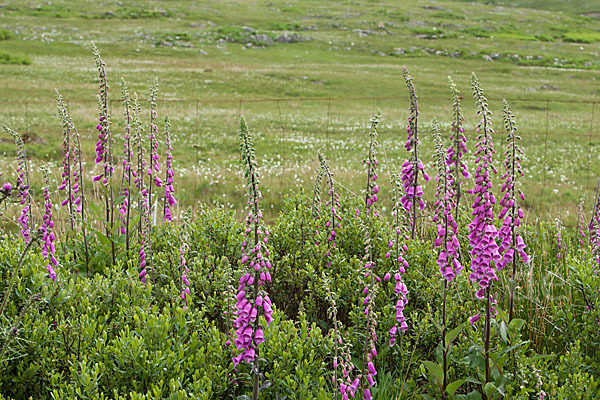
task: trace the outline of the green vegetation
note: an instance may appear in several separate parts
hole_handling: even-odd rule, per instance
[[[137,277],[139,242],[135,242],[128,255],[120,245],[116,266],[110,266],[111,246],[107,238],[90,234],[91,278],[85,277],[82,236],[76,235],[67,247],[61,239],[57,244],[57,281],[50,282],[37,244],[26,254],[22,269],[15,270],[24,245],[20,240],[2,235],[0,239],[0,293],[11,296],[0,317],[0,392],[3,399],[100,398],[131,399],[240,399],[252,392],[250,365],[232,363],[234,347],[225,343],[230,339],[231,305],[242,269],[239,263],[244,226],[233,212],[202,209],[191,227],[188,255],[190,290],[188,309],[182,309],[178,245],[180,226],[156,226],[152,237],[155,270],[154,283],[142,284]],[[311,213],[312,196],[296,195],[285,198],[284,207],[269,231],[273,280],[267,288],[275,310],[261,347],[261,371],[265,374],[259,399],[334,399],[340,388],[332,384],[334,347],[327,289],[334,294],[344,343],[349,344],[353,362],[360,368],[364,329],[361,279],[364,215],[354,216],[361,202],[343,190],[338,233],[339,246],[329,267],[324,267],[323,254],[305,238],[314,237],[315,221]],[[493,321],[494,330],[492,348],[502,371],[503,391],[508,399],[532,399],[542,390],[552,399],[596,399],[599,393],[598,293],[600,280],[593,274],[589,253],[578,242],[575,230],[563,231],[561,249],[556,245],[556,229],[548,223],[523,230],[532,265],[520,270],[515,309],[516,323],[506,324],[508,292],[511,284],[508,271],[499,271],[500,281],[494,284],[498,315]],[[393,324],[395,297],[391,282],[383,283],[374,304],[379,313],[376,387],[371,388],[375,400],[439,398],[438,388],[421,363],[440,357],[441,283],[432,239],[437,233],[428,227],[420,232],[422,240],[409,241],[405,258],[409,265],[403,279],[409,290],[405,311],[408,327],[394,347],[387,346],[388,331]],[[481,307],[465,269],[455,278],[448,298],[450,326],[464,325],[451,344],[450,381],[471,376],[456,392],[457,399],[476,388],[483,361],[480,355],[482,320],[472,327],[467,320]],[[392,233],[383,218],[376,222],[377,239],[372,243],[377,262],[374,272],[382,275],[393,267],[393,259],[384,257]],[[466,219],[459,219],[462,258],[469,260]],[[321,279],[321,271],[327,273],[329,280]]]
[[[2,51],[0,51],[0,64],[7,64],[26,65],[30,65],[31,61],[28,57],[24,56],[10,54]]]

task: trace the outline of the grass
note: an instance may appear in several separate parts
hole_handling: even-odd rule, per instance
[[[526,192],[530,219],[553,219],[559,211],[566,223],[574,223],[579,196],[586,191],[590,199],[600,165],[600,138],[593,127],[592,104],[553,101],[595,101],[599,93],[595,81],[600,78],[599,43],[581,43],[600,27],[598,20],[565,13],[457,2],[367,1],[324,2],[313,0],[293,3],[280,1],[202,3],[191,9],[186,1],[144,1],[138,7],[60,0],[37,7],[10,0],[0,11],[0,27],[12,33],[10,40],[0,40],[0,51],[9,55],[24,54],[32,65],[0,65],[0,121],[27,135],[34,168],[44,161],[60,165],[60,127],[53,98],[56,86],[68,102],[84,141],[88,175],[92,174],[95,117],[95,69],[88,44],[94,39],[106,60],[111,87],[113,132],[117,135],[116,154],[121,155],[122,109],[119,103],[118,81],[122,75],[144,103],[154,76],[160,78],[159,117],[169,114],[173,125],[177,192],[181,209],[201,201],[238,209],[244,205],[237,145],[238,116],[244,113],[255,136],[269,215],[279,210],[284,192],[300,186],[309,191],[317,164],[316,151],[327,155],[338,180],[354,193],[360,194],[369,117],[379,108],[383,115],[381,138],[385,179],[392,163],[400,164],[407,155],[402,146],[408,107],[400,66],[406,65],[412,73],[420,100],[422,150],[429,172],[433,175],[432,148],[428,125],[435,116],[440,122],[447,138],[452,108],[445,76],[451,73],[463,95],[471,162],[476,118],[469,85],[470,71],[477,72],[495,113],[497,158],[500,164],[502,148],[501,98],[508,98],[516,115],[525,151]],[[251,31],[276,39],[288,31],[308,40],[262,46]],[[9,171],[15,148],[5,135],[0,138],[0,170]],[[258,103],[243,100],[289,98]],[[434,191],[431,183],[425,190],[431,200]],[[295,98],[321,99],[303,103]],[[366,100],[335,100],[360,97]]]

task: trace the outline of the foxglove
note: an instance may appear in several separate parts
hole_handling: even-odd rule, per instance
[[[451,185],[454,191],[455,205],[455,221],[458,217],[458,211],[460,200],[462,196],[462,188],[461,175],[467,180],[470,176],[463,161],[463,156],[467,153],[466,144],[466,138],[464,134],[465,131],[463,127],[464,118],[461,112],[461,99],[460,94],[455,84],[449,75],[448,81],[453,101],[453,114],[451,134],[450,138],[451,144],[447,151],[447,164],[452,175],[452,181]]]
[[[3,128],[12,136],[18,151],[16,155],[17,161],[17,173],[16,186],[17,194],[16,196],[20,204],[23,208],[19,217],[18,218],[18,222],[21,227],[21,232],[26,244],[31,240],[30,221],[31,223],[31,196],[29,191],[30,187],[27,157],[25,147],[20,135],[13,130],[3,125]]]
[[[404,162],[402,166],[402,178],[404,190],[404,195],[400,201],[405,210],[410,213],[409,220],[411,224],[411,238],[414,239],[416,230],[417,206],[421,210],[425,209],[425,204],[422,198],[423,194],[423,190],[418,180],[419,171],[423,172],[423,177],[426,182],[429,182],[429,177],[424,171],[423,165],[418,155],[418,148],[419,144],[418,135],[418,100],[412,79],[412,77],[406,67],[403,67],[403,74],[409,93],[410,108],[407,131],[408,138],[405,144],[405,149],[411,153],[409,159]]]
[[[254,363],[254,393],[258,393],[259,368],[258,364],[259,344],[264,342],[264,332],[259,320],[260,315],[264,316],[267,325],[272,321],[272,306],[270,298],[263,288],[266,283],[271,282],[269,255],[267,240],[269,233],[263,222],[263,215],[259,206],[260,192],[258,187],[259,179],[253,141],[243,116],[240,122],[240,146],[242,161],[245,166],[244,175],[246,179],[248,206],[248,214],[245,221],[244,240],[242,244],[242,254],[240,262],[245,271],[239,282],[237,296],[234,342],[240,353],[232,359],[235,365],[243,362]]]
[[[472,206],[474,218],[469,226],[470,233],[468,237],[470,242],[472,259],[471,264],[472,273],[470,275],[471,280],[479,286],[476,295],[480,299],[485,297],[485,292],[493,282],[498,280],[493,263],[498,264],[502,259],[496,241],[498,234],[494,224],[493,206],[496,202],[492,189],[491,173],[498,173],[492,164],[492,156],[494,152],[492,137],[493,131],[491,119],[491,113],[488,108],[486,99],[475,74],[472,74],[472,81],[473,95],[475,99],[478,115],[481,119],[476,129],[478,133],[475,156],[475,162],[477,166],[474,177],[475,185],[473,192],[475,200]]]
[[[329,248],[326,255],[327,263],[328,268],[331,264],[332,252],[336,247],[336,228],[340,228],[341,217],[338,212],[340,207],[339,196],[336,192],[332,173],[331,172],[327,160],[319,153],[318,155],[323,173],[326,179],[328,187],[328,195],[329,197],[325,204],[325,206],[328,211],[329,215],[324,227],[325,231],[327,232],[328,238]]]
[[[453,215],[455,204],[454,176],[448,163],[450,156],[445,150],[440,133],[440,127],[436,120],[432,124],[434,140],[436,148],[434,156],[436,163],[437,170],[436,181],[436,196],[434,216],[432,220],[436,224],[437,230],[437,237],[435,241],[435,247],[440,249],[437,262],[441,274],[447,282],[451,282],[455,277],[463,268],[459,261],[459,254],[460,246],[458,238],[458,227]]]
[[[165,124],[166,154],[166,172],[164,200],[164,222],[171,222],[173,219],[171,209],[177,202],[174,197],[174,189],[173,185],[174,179],[174,171],[172,167],[172,160],[173,158],[172,153],[173,149],[171,145],[170,131],[170,122],[168,117],[165,117]]]
[[[55,256],[55,248],[54,241],[55,243],[54,225],[52,211],[52,203],[50,197],[49,187],[50,183],[48,167],[43,166],[42,170],[44,174],[44,185],[43,189],[44,203],[44,209],[43,222],[40,229],[42,237],[42,254],[47,263],[46,268],[49,277],[54,283],[56,276],[55,268],[58,268],[58,262]]]
[[[124,132],[123,164],[120,195],[124,198],[119,210],[121,225],[121,233],[126,235],[126,250],[129,251],[129,225],[130,213],[131,191],[131,177],[132,173],[131,166],[132,159],[134,155],[131,143],[132,106],[130,101],[128,87],[124,78],[121,78],[121,90],[124,109],[124,121],[125,125]]]
[[[399,331],[405,331],[409,329],[403,313],[405,306],[408,302],[407,296],[408,290],[402,279],[402,276],[408,267],[408,263],[404,257],[407,250],[406,244],[401,244],[401,241],[408,242],[409,238],[406,226],[406,216],[402,209],[401,200],[403,193],[403,188],[400,177],[395,167],[392,167],[391,183],[393,196],[392,197],[393,204],[392,211],[394,234],[394,238],[389,241],[388,246],[389,250],[386,254],[386,258],[390,255],[390,251],[394,251],[394,261],[395,270],[389,272],[384,276],[384,280],[388,281],[393,273],[395,284],[394,291],[397,298],[395,308],[396,312],[394,325],[389,332],[389,345],[394,346],[396,342],[396,336]]]

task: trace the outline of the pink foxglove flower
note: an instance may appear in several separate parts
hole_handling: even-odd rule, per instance
[[[121,233],[126,235],[126,250],[129,251],[129,227],[130,213],[131,191],[131,182],[132,170],[131,165],[134,154],[131,142],[132,106],[129,96],[128,86],[124,78],[121,78],[121,89],[124,108],[124,121],[125,125],[124,134],[124,138],[123,159],[122,164],[123,166],[120,195],[124,198],[119,210],[119,216],[121,223]]]
[[[74,231],[75,216],[74,213],[74,199],[71,168],[73,155],[72,153],[71,134],[71,128],[66,105],[64,102],[60,93],[56,89],[56,96],[58,104],[58,111],[62,121],[63,129],[62,153],[63,157],[62,163],[63,169],[61,176],[62,180],[61,184],[58,188],[59,191],[66,191],[66,196],[61,204],[62,208],[68,206],[69,221],[70,223],[71,231]]]
[[[327,234],[329,247],[326,256],[328,268],[331,264],[332,252],[336,247],[336,229],[340,228],[341,215],[337,212],[340,208],[339,196],[335,189],[335,184],[333,179],[333,175],[330,170],[327,160],[320,154],[318,154],[322,171],[326,179],[328,187],[328,199],[325,204],[325,207],[328,213],[328,217],[323,228]]]
[[[144,172],[146,164],[144,156],[144,138],[142,126],[140,119],[141,109],[140,105],[138,101],[137,93],[134,93],[132,119],[134,130],[134,137],[133,141],[136,148],[137,166],[135,170],[131,171],[134,178],[134,184],[137,190],[138,196],[138,209],[140,213],[140,220],[139,224],[140,236],[139,267],[139,277],[142,282],[145,282],[148,275],[148,267],[152,267],[152,262],[150,220],[150,206],[148,192],[144,179]]]
[[[17,150],[17,169],[16,190],[18,191],[16,196],[20,204],[23,208],[19,217],[18,218],[18,222],[21,227],[21,233],[26,243],[28,243],[31,239],[31,232],[30,228],[31,216],[31,196],[29,191],[30,187],[27,157],[24,144],[19,134],[6,126],[2,127],[13,137]]]
[[[514,281],[517,277],[517,254],[523,263],[528,263],[529,257],[525,251],[525,244],[519,231],[524,214],[518,202],[525,198],[523,193],[519,187],[519,180],[523,175],[521,164],[523,152],[516,142],[522,139],[518,136],[514,117],[505,99],[503,105],[504,123],[507,134],[508,147],[506,151],[504,160],[505,172],[501,177],[504,181],[500,190],[504,194],[500,201],[502,208],[497,218],[503,222],[499,232],[500,245],[499,250],[502,255],[502,260],[497,264],[499,269],[512,264],[512,273],[511,277]],[[513,319],[514,289],[510,290],[509,297],[509,321]]]
[[[375,273],[374,268],[375,266],[372,241],[373,219],[377,217],[375,206],[378,200],[377,195],[379,188],[377,182],[377,170],[378,166],[377,151],[378,146],[377,135],[377,128],[381,116],[379,111],[371,120],[369,155],[365,162],[367,166],[367,183],[365,199],[366,215],[365,225],[363,227],[364,231],[365,261],[364,267],[365,271],[364,274],[365,286],[362,292],[364,296],[363,303],[367,324],[366,328],[361,379],[366,379],[366,388],[363,390],[365,395],[370,395],[369,388],[374,385],[376,372],[373,362],[377,354],[376,346],[377,340],[376,328],[377,324],[375,310],[375,301],[381,279]]]
[[[424,180],[428,182],[429,178],[425,171],[422,163],[418,155],[418,148],[419,144],[418,135],[418,101],[412,78],[407,69],[403,66],[403,74],[409,92],[410,108],[407,131],[408,138],[405,144],[405,149],[412,154],[402,165],[402,177],[404,192],[401,203],[405,210],[411,214],[409,218],[411,225],[411,238],[415,238],[417,213],[417,205],[420,210],[425,209],[425,204],[422,198],[423,194],[423,190],[418,180],[419,172],[422,172]]]
[[[491,173],[497,172],[492,163],[492,156],[494,152],[492,137],[493,132],[491,120],[491,113],[487,106],[487,101],[476,77],[473,73],[472,78],[473,93],[481,120],[477,127],[478,134],[475,154],[477,167],[474,175],[475,185],[473,192],[475,200],[472,206],[473,212],[473,219],[469,226],[469,238],[472,258],[470,279],[479,286],[476,294],[477,298],[485,298],[485,292],[493,282],[498,280],[494,266],[498,264],[502,259],[496,242],[498,233],[494,225],[493,207],[496,202],[492,189]]]
[[[146,171],[149,176],[148,193],[148,198],[151,215],[154,207],[153,204],[152,188],[154,184],[158,187],[162,187],[162,181],[158,175],[160,171],[158,148],[158,127],[156,124],[157,113],[156,112],[158,88],[158,79],[155,80],[151,88],[151,93],[148,101],[150,104],[150,130],[149,134],[150,156],[150,163]]]
[[[524,199],[524,195],[520,188],[518,179],[524,175],[522,171],[521,164],[522,156],[523,152],[516,142],[522,139],[517,135],[514,117],[505,99],[503,105],[505,128],[507,135],[508,148],[505,153],[506,158],[504,162],[505,172],[501,177],[504,181],[500,191],[504,194],[500,202],[502,209],[497,218],[503,222],[499,232],[500,243],[499,250],[503,257],[498,266],[500,269],[512,263],[513,267],[513,280],[516,273],[516,255],[518,254],[524,263],[529,262],[529,257],[525,252],[525,247],[522,236],[519,231],[524,214],[522,209],[519,205],[519,200]]]
[[[592,251],[592,261],[594,264],[596,269],[596,273],[600,273],[600,178],[598,182],[598,187],[596,195],[596,199],[589,227],[591,251]]]
[[[264,333],[258,317],[262,315],[268,325],[272,320],[272,303],[264,288],[265,283],[271,282],[269,252],[267,245],[267,240],[269,233],[263,222],[263,215],[259,205],[259,199],[262,197],[259,190],[259,179],[253,141],[244,118],[242,117],[240,123],[240,145],[242,161],[245,166],[244,175],[246,179],[248,206],[248,215],[245,221],[244,240],[242,244],[242,253],[241,264],[245,271],[239,282],[237,295],[234,342],[240,353],[232,359],[235,365],[243,362],[254,363],[254,373],[259,375],[258,362],[259,344],[264,341]]]
[[[55,256],[55,243],[54,225],[52,211],[52,203],[50,198],[49,189],[50,181],[48,168],[43,165],[42,170],[44,174],[44,185],[43,189],[44,203],[44,209],[43,222],[40,229],[42,236],[42,254],[47,263],[46,268],[50,279],[54,282],[56,277],[56,272],[55,270],[58,266],[58,262]]]
[[[68,189],[68,195],[63,204],[69,203],[70,218],[72,229],[75,230],[75,225],[78,215],[82,218],[80,227],[82,231],[86,258],[86,268],[89,264],[89,253],[87,241],[86,226],[85,202],[83,174],[83,169],[81,155],[81,142],[79,133],[69,115],[68,109],[60,93],[56,91],[59,113],[63,122],[63,126],[69,138],[67,142],[69,142],[66,153],[68,162],[68,171],[70,171],[70,178],[63,176],[63,180],[60,188]],[[63,159],[63,173],[67,170]]]
[[[403,188],[400,177],[395,167],[392,167],[391,183],[393,196],[392,197],[393,204],[392,209],[394,236],[388,243],[389,250],[393,252],[395,270],[389,272],[384,276],[384,280],[388,281],[393,273],[395,284],[394,291],[397,298],[395,308],[396,312],[395,319],[396,324],[389,330],[389,345],[394,346],[396,342],[396,337],[399,331],[403,332],[409,329],[403,313],[405,306],[408,302],[407,296],[408,292],[407,288],[402,279],[402,275],[407,271],[408,263],[404,258],[407,247],[405,243],[409,240],[406,221],[406,216],[401,205],[400,200],[403,194]]]
[[[458,238],[458,227],[453,215],[455,206],[454,176],[449,167],[448,160],[439,131],[440,127],[436,120],[432,123],[435,146],[435,157],[437,169],[436,182],[436,196],[434,216],[432,220],[436,224],[437,230],[437,237],[435,241],[435,246],[440,249],[437,262],[441,274],[447,282],[451,282],[455,277],[463,268],[459,261],[459,254],[460,246]]]
[[[462,196],[462,189],[461,174],[464,179],[468,179],[470,176],[463,161],[463,156],[467,152],[463,124],[464,118],[460,110],[461,100],[459,92],[450,75],[448,78],[449,85],[454,102],[453,105],[453,114],[451,134],[450,138],[451,144],[447,151],[447,164],[453,179],[452,184],[455,200],[455,220],[457,219],[460,200]]]
[[[170,129],[170,122],[168,117],[165,117],[165,124],[166,154],[166,178],[164,198],[164,222],[171,222],[173,219],[171,209],[177,202],[174,196],[175,191],[173,186],[174,180],[174,171],[172,165],[173,158],[172,153],[173,149],[171,144]]]

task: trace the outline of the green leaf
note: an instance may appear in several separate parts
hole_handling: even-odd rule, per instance
[[[443,371],[441,366],[437,364],[430,361],[422,361],[423,365],[427,368],[431,377],[435,378],[439,387],[441,387],[443,380]]]
[[[503,321],[502,321],[499,328],[500,334],[502,338],[505,343],[508,343],[507,326],[505,322]]]
[[[470,400],[481,400],[481,393],[478,391],[476,390],[469,393],[466,398]]]
[[[514,319],[509,323],[509,331],[513,332],[513,330],[516,332],[520,331],[524,325],[525,323],[526,322],[522,319],[516,319],[518,318]]]
[[[484,391],[487,397],[489,398],[492,393],[497,390],[497,389],[494,383],[492,382],[487,382],[484,387]]]
[[[452,330],[446,334],[445,339],[445,348],[448,349],[450,345],[458,336],[464,327],[464,323],[463,323]]]
[[[449,383],[446,388],[447,393],[451,395],[449,396],[454,396],[455,392],[465,383],[468,382],[464,379],[459,379],[459,380]]]

